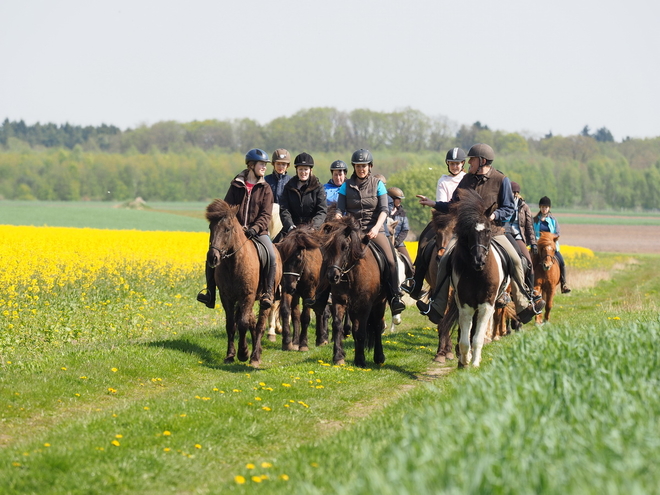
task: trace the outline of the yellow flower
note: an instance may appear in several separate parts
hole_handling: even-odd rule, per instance
[[[245,465],[246,469],[247,469],[251,470],[255,468],[255,465],[251,463],[249,463]]]
[[[114,440],[110,443],[113,445],[117,447],[120,446],[120,442],[116,440]]]
[[[44,443],[44,447],[49,447],[52,445],[49,443]]]
[[[272,467],[272,464],[269,462],[262,462],[261,465],[262,468],[268,468]]]
[[[170,452],[171,450],[170,448],[166,447],[162,450],[164,450],[164,452]]]
[[[266,411],[271,411],[271,408],[266,406],[262,407],[262,409]]]
[[[286,474],[280,474],[279,477],[279,479],[286,481],[288,481],[290,479],[288,475]]]
[[[246,481],[245,477],[241,476],[242,475],[238,475],[234,477],[234,481],[238,484],[244,484]]]
[[[251,478],[253,482],[257,483],[261,483],[262,479],[260,476],[252,476]]]
[[[171,432],[166,430],[166,431],[163,432],[163,436],[171,436]]]
[[[117,372],[118,370],[118,369],[113,367],[112,369],[111,367],[111,371],[113,372]]]
[[[115,435],[115,438],[123,438],[123,435],[122,434],[119,434]]]
[[[199,444],[195,444],[194,448],[195,447],[196,449],[200,449],[203,447]]]

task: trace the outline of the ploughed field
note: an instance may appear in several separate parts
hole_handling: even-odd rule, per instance
[[[523,331],[486,346],[481,369],[456,370],[455,360],[442,367],[432,362],[438,338],[426,319],[409,307],[395,333],[384,336],[386,363],[378,368],[333,367],[331,346],[311,348],[309,352],[283,352],[279,343],[264,342],[262,370],[253,370],[243,363],[223,364],[226,341],[223,311],[206,309],[193,298],[203,283],[203,262],[208,238],[206,232],[159,232],[0,226],[0,493],[364,493],[643,493],[655,492],[660,484],[660,473],[653,464],[660,452],[658,370],[660,366],[660,324],[658,306],[660,255],[591,252],[569,238],[572,225],[559,214],[574,293],[557,296],[552,323],[541,327],[526,325]],[[116,220],[116,228],[137,228],[142,215],[136,212]],[[138,227],[148,230],[149,213]]]

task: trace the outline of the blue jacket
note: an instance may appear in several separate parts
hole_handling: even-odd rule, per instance
[[[285,186],[291,178],[291,176],[287,175],[286,172],[283,174],[279,174],[276,171],[264,177],[265,181],[269,184],[273,193],[274,202],[279,204],[281,196],[284,190]]]
[[[541,221],[538,213],[534,218],[534,230],[537,241],[540,236],[541,232],[545,231],[554,234],[560,235],[560,231],[558,222],[553,215],[549,213],[545,220]],[[557,240],[556,245],[557,251],[559,251],[559,243]]]
[[[331,178],[325,185],[324,183],[324,187],[326,194],[326,201],[328,206],[332,205],[337,203],[340,186],[335,185]]]

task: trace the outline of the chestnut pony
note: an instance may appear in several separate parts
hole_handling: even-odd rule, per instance
[[[374,349],[374,362],[379,365],[385,362],[382,343],[381,332],[384,327],[384,315],[386,307],[386,290],[381,280],[380,268],[372,251],[368,246],[368,240],[363,234],[358,223],[350,215],[327,223],[332,227],[327,240],[322,247],[324,255],[324,262],[327,267],[326,274],[331,286],[333,313],[333,360],[335,364],[344,364],[345,356],[343,345],[344,331],[343,327],[344,313],[348,312],[355,344],[355,366],[366,367],[365,348]]]
[[[293,230],[276,246],[283,260],[282,291],[282,299],[280,307],[280,314],[282,321],[282,350],[308,351],[308,328],[311,317],[311,308],[316,313],[316,346],[328,344],[327,319],[322,318],[329,295],[329,285],[322,271],[323,258],[320,247],[323,239],[323,234],[308,226],[304,226]],[[292,338],[290,330],[290,320],[293,316],[294,333]],[[302,312],[299,307],[301,298],[303,303]]]
[[[558,262],[555,257],[556,249],[556,242],[560,236],[547,232],[542,232],[537,242],[538,250],[538,255],[533,255],[533,260],[535,280],[535,290],[541,294],[546,303],[543,321],[549,321],[550,312],[553,306],[553,301],[555,292],[560,279],[560,270]],[[540,314],[536,316],[536,322],[541,324],[542,318]]]
[[[215,279],[226,316],[226,327],[228,338],[227,354],[224,363],[233,363],[236,352],[234,340],[237,329],[239,334],[238,359],[243,362],[250,358],[250,365],[256,368],[260,366],[262,348],[261,341],[271,308],[263,309],[260,304],[258,318],[256,322],[253,307],[258,293],[264,291],[260,286],[260,264],[256,247],[245,235],[242,227],[236,216],[239,206],[231,206],[223,200],[216,199],[206,208],[206,217],[210,224],[211,237],[209,250],[207,254],[207,262],[214,270]],[[275,281],[276,288],[281,277],[281,263],[276,249],[277,263],[277,271]],[[246,336],[249,329],[252,342],[252,353],[248,356],[249,351]]]

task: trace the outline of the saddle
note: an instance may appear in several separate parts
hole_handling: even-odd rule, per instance
[[[384,253],[381,249],[380,246],[370,240],[368,245],[371,249],[378,264],[379,268],[379,272],[381,276],[381,279],[387,279],[389,271],[387,259]]]
[[[502,261],[502,266],[505,276],[498,290],[498,298],[503,294],[510,279],[512,279],[511,274],[513,267],[513,262],[510,257],[507,251],[499,244],[493,240],[491,240],[491,248],[495,249],[498,253]]]
[[[270,267],[270,258],[267,249],[264,244],[260,242],[258,238],[254,237],[256,238],[251,239],[254,244],[258,254],[260,269],[259,284],[261,292],[264,281],[267,277],[268,272]]]

